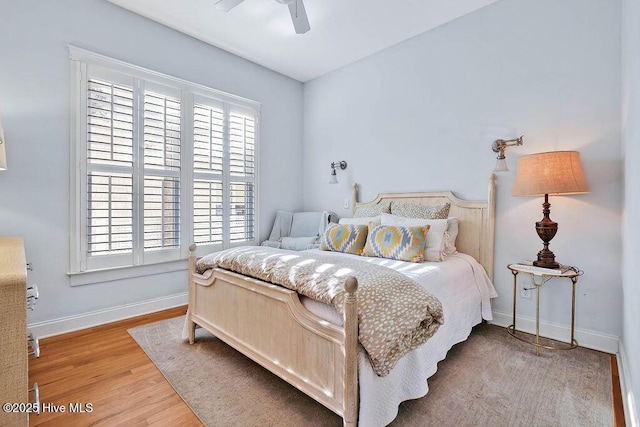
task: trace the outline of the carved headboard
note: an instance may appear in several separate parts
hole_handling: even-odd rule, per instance
[[[452,191],[428,192],[381,193],[371,202],[358,202],[358,185],[353,183],[353,212],[359,207],[373,205],[389,201],[395,201],[426,206],[437,205],[449,201],[451,205],[449,216],[459,218],[459,233],[456,240],[457,251],[473,256],[483,266],[489,277],[493,280],[494,258],[495,224],[495,174],[491,174],[489,180],[487,201],[469,201],[458,198]]]

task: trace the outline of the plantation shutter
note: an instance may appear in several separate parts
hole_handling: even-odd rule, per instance
[[[254,110],[200,96],[196,96],[194,104],[194,180],[193,184],[194,210],[194,240],[196,244],[216,245],[221,246],[255,242],[255,225],[256,123],[256,114]]]
[[[182,267],[189,242],[196,242],[201,254],[236,245],[256,243],[256,199],[258,103],[70,46],[72,80],[71,97],[72,102],[71,197],[70,275],[99,270],[107,270],[98,275],[127,277],[150,271],[156,267],[126,271],[122,267],[135,267],[167,262],[172,262],[159,268],[169,272]],[[92,281],[97,276],[88,275],[76,282]]]
[[[143,168],[144,172],[143,185],[143,239],[145,252],[180,248],[180,207],[181,187],[180,183],[181,167],[181,105],[179,92],[145,83],[143,118],[144,130],[143,134],[144,154]],[[145,257],[151,256],[145,253]]]
[[[255,112],[251,110],[231,105],[229,119],[229,168],[230,190],[230,205],[231,209],[229,229],[229,237],[230,243],[247,243],[255,240],[255,138]]]
[[[180,245],[181,169],[181,95],[179,90],[141,81],[97,66],[87,67],[86,102],[86,140],[87,156],[86,179],[86,265],[88,269],[107,268],[116,265],[135,265],[177,258]],[[138,113],[136,105],[142,105]]]
[[[85,181],[86,189],[85,247],[88,268],[101,268],[100,256],[107,255],[120,259],[126,263],[131,263],[134,246],[134,202],[133,198],[134,174],[134,98],[132,78],[98,69],[92,69],[87,79],[85,96],[86,104],[86,174]]]
[[[194,106],[193,123],[194,152],[193,165],[194,171],[193,194],[193,224],[194,242],[199,245],[223,245],[223,185],[225,125],[223,103],[197,96]]]

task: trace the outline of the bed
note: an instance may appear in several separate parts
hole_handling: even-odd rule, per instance
[[[191,244],[189,260],[189,307],[186,320],[189,342],[194,343],[196,324],[202,327],[342,417],[345,426],[386,425],[395,418],[399,402],[425,395],[428,390],[426,379],[435,372],[437,362],[443,359],[452,345],[467,338],[473,325],[491,317],[489,298],[496,296],[492,284],[495,211],[495,175],[490,175],[487,200],[479,201],[461,200],[450,191],[430,193],[385,193],[366,203],[358,203],[358,189],[354,183],[354,209],[395,201],[427,206],[450,202],[450,215],[459,219],[459,231],[456,244],[459,253],[442,262],[442,267],[458,264],[471,273],[471,279],[461,279],[450,272],[442,273],[444,278],[461,284],[462,288],[434,285],[437,294],[439,287],[452,294],[435,295],[442,298],[446,321],[441,329],[423,345],[400,359],[388,375],[381,377],[374,373],[358,341],[357,282],[354,278],[346,279],[343,315],[336,318],[336,312],[289,289],[220,268],[214,268],[202,274],[196,272],[196,246]],[[465,299],[466,313],[456,317],[457,295],[469,294],[463,286],[472,286],[475,297]],[[402,271],[420,269],[383,259],[371,258],[370,262],[391,265]]]

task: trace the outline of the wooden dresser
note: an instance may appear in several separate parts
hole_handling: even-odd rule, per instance
[[[0,237],[0,404],[8,403],[29,403],[28,386],[28,361],[27,338],[26,301],[26,263],[23,239],[19,237]],[[0,427],[9,426],[26,426],[28,422],[28,413],[7,413],[0,409]]]

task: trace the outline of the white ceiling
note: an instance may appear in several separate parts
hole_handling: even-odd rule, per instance
[[[215,9],[213,0],[107,0],[115,4],[215,46],[300,81],[305,82],[353,62],[492,3],[496,0],[304,0],[311,28],[306,34],[298,35],[294,31],[287,6],[272,0],[246,0],[227,13]]]

